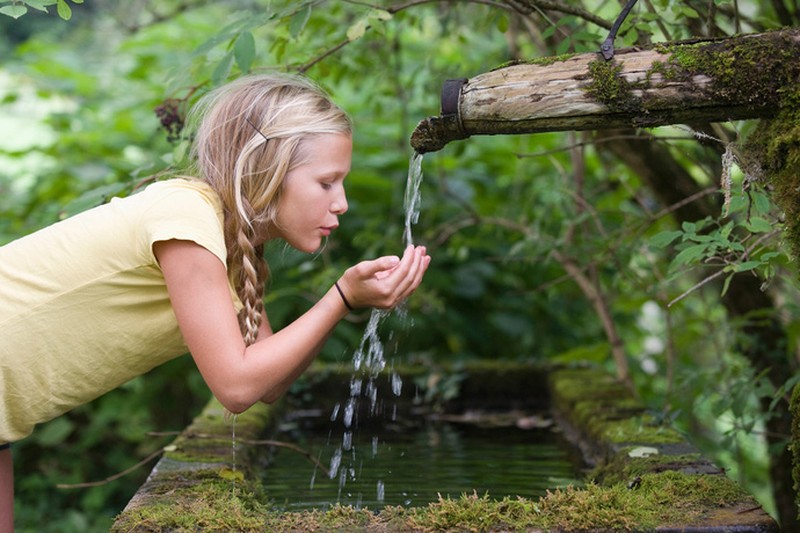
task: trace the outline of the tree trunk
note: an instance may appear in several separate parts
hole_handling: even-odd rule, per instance
[[[598,53],[585,53],[563,58],[546,58],[537,62],[513,64],[463,80],[450,80],[444,87],[442,97],[442,115],[421,121],[411,136],[411,146],[420,153],[439,150],[451,141],[482,134],[511,134],[656,126],[680,123],[715,122],[773,116],[780,104],[781,89],[795,82],[793,73],[800,71],[800,28],[777,31],[718,40],[671,43],[621,50],[608,62]]]

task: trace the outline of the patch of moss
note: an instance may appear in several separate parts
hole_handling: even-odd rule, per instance
[[[760,107],[770,102],[776,102],[776,96],[792,79],[791,73],[787,71],[788,60],[792,60],[797,52],[796,44],[786,32],[777,31],[768,33],[757,39],[744,37],[711,42],[703,42],[692,44],[681,44],[664,47],[664,51],[670,54],[668,64],[672,79],[702,75],[712,78],[711,90],[715,97],[740,102],[747,100]]]
[[[636,447],[627,447],[616,454],[606,463],[595,468],[587,475],[587,479],[603,485],[611,485],[619,483],[633,484],[635,480],[643,475],[668,471],[678,471],[686,473],[721,473],[719,469],[712,464],[698,452],[674,455],[658,453],[636,457],[632,457],[628,454],[636,449]]]
[[[745,36],[722,40],[655,45],[654,50],[664,55],[664,61],[654,61],[642,82],[630,83],[621,76],[623,59],[607,61],[599,58],[589,64],[590,82],[587,88],[588,93],[608,107],[611,111],[646,114],[659,109],[663,104],[657,96],[636,90],[648,88],[671,82],[681,82],[687,85],[682,89],[688,96],[702,90],[706,99],[715,101],[716,105],[723,106],[727,103],[766,111],[772,106],[777,107],[783,93],[796,87],[797,75],[789,66],[796,63],[797,45],[792,33],[784,31],[773,31],[754,38]],[[698,79],[703,79],[702,88],[693,83]],[[676,105],[673,97],[669,105]]]
[[[490,71],[494,71],[518,65],[534,65],[547,66],[559,62],[565,61],[577,55],[573,53],[569,53],[567,54],[562,54],[554,56],[550,56],[523,60],[517,59],[509,61],[499,65]]]
[[[639,112],[642,108],[641,100],[633,96],[633,89],[630,83],[621,76],[623,65],[615,60],[607,61],[603,59],[598,59],[589,63],[588,67],[591,80],[585,90],[596,99],[604,104],[613,112]]]
[[[270,513],[270,508],[262,503],[264,499],[260,492],[260,485],[245,481],[232,482],[223,478],[219,471],[206,469],[201,471],[160,474],[158,483],[149,488],[147,503],[121,513],[110,530],[116,532],[153,531],[196,531],[200,530],[219,531],[264,531],[264,517]]]
[[[793,468],[792,472],[794,481],[794,486],[796,493],[800,494],[800,385],[796,385],[793,390],[791,400],[790,409],[792,417],[791,436],[791,440],[789,445],[793,456]],[[799,512],[800,510],[800,498],[796,502]]]
[[[643,406],[624,385],[609,374],[599,369],[582,368],[553,371],[550,375],[551,400],[553,408],[577,439],[590,447],[589,453],[591,461],[603,461],[610,451],[617,449],[622,445],[647,445],[654,446],[685,443],[684,437],[675,429],[664,425]]]
[[[800,257],[800,73],[796,73],[794,86],[784,88],[779,94],[781,98],[779,110],[775,118],[761,121],[755,131],[750,134],[743,148],[743,164],[747,175],[760,178],[762,186],[771,189],[771,197],[782,210],[785,216],[785,235],[795,261]]]
[[[573,368],[554,370],[549,376],[552,399],[571,405],[579,401],[590,398],[594,401],[602,399],[606,400],[631,399],[632,395],[609,373],[599,368],[588,367],[586,368]]]
[[[682,435],[673,429],[657,423],[650,414],[638,417],[630,417],[617,420],[599,420],[589,426],[598,437],[601,442],[614,443],[660,444],[676,444],[684,441]]]
[[[591,485],[579,490],[575,489],[558,490],[549,494],[538,503],[542,517],[542,526],[547,529],[574,531],[594,530],[633,531],[649,530],[659,526],[679,525],[684,526],[699,522],[709,507],[729,506],[734,503],[750,499],[739,486],[724,476],[690,475],[677,472],[664,472],[660,474],[644,474],[635,486],[629,487],[628,483],[620,483],[609,486]]]
[[[237,438],[257,438],[279,414],[280,408],[259,403],[242,413],[234,416],[226,412],[216,400],[212,400],[210,404],[174,442],[165,451],[165,457],[173,460],[187,462],[220,462],[221,458],[232,457],[233,435],[235,430]]]
[[[177,488],[171,491],[170,497],[141,509],[132,511],[116,522],[113,531],[192,531],[203,530],[268,531],[482,531],[522,531],[538,528],[549,530],[604,530],[627,531],[651,529],[658,525],[697,523],[709,507],[729,507],[751,499],[734,483],[723,476],[688,475],[676,472],[666,472],[659,474],[644,474],[634,489],[623,483],[606,486],[593,484],[581,489],[571,488],[556,490],[539,499],[514,498],[492,499],[487,495],[465,495],[457,499],[445,498],[422,508],[387,507],[379,512],[337,505],[325,511],[284,512],[261,503],[256,496],[242,487],[235,491],[230,484],[215,482],[204,484],[202,490]]]

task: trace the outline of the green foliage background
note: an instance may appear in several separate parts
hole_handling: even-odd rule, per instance
[[[347,184],[350,210],[322,252],[308,257],[276,244],[267,251],[274,276],[265,302],[274,327],[281,327],[309,307],[348,266],[362,259],[401,251],[410,134],[419,120],[438,113],[440,86],[445,79],[473,76],[511,60],[596,50],[608,32],[579,14],[534,11],[526,23],[504,2],[464,2],[231,1],[97,2],[73,5],[68,18],[46,2],[0,2],[31,7],[23,17],[0,16],[0,198],[0,244],[121,194],[128,194],[182,160],[187,144],[169,140],[153,110],[169,98],[186,107],[206,89],[247,71],[302,71],[324,85],[356,123],[353,168]],[[582,132],[474,138],[425,156],[422,209],[414,240],[427,245],[434,260],[423,286],[408,303],[408,324],[397,324],[388,352],[400,362],[427,366],[433,372],[441,362],[480,358],[532,359],[559,362],[592,361],[615,370],[611,347],[599,317],[563,265],[570,258],[600,286],[622,341],[635,388],[655,412],[680,428],[771,508],[763,425],[769,414],[759,409],[759,400],[769,396],[782,409],[791,379],[781,388],[766,380],[736,349],[741,325],[729,319],[719,301],[724,285],[696,283],[723,268],[723,278],[742,271],[762,278],[766,289],[780,294],[778,311],[791,341],[785,357],[794,358],[798,328],[796,269],[786,256],[780,235],[780,216],[764,192],[752,191],[751,201],[734,186],[730,214],[724,214],[718,185],[725,141],[699,142],[685,126],[649,131],[720,201],[720,217],[678,226],[638,176]],[[183,357],[41,428],[14,448],[19,531],[104,531],[146,475],[146,466],[117,481],[86,489],[58,489],[55,485],[101,480],[127,468],[169,441],[150,432],[180,431],[210,396],[189,357]],[[757,2],[652,0],[636,8],[620,34],[617,46],[694,37],[699,34],[763,30],[781,25],[775,12]],[[360,313],[342,323],[320,357],[329,361],[348,361],[361,336],[368,315]],[[573,3],[609,22],[617,16],[619,3],[587,0]],[[753,123],[729,124],[737,135],[745,138]],[[739,185],[745,177],[733,166],[733,181]]]

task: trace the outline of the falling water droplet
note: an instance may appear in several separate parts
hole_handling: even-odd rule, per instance
[[[392,390],[394,395],[400,397],[402,390],[402,378],[394,371],[391,376],[391,382]]]
[[[330,479],[335,478],[338,472],[339,468],[341,464],[342,456],[342,450],[340,446],[334,453],[331,460],[329,471],[329,475]]]
[[[350,428],[352,425],[355,410],[356,398],[349,398],[345,407],[343,418],[343,422],[346,428]]]

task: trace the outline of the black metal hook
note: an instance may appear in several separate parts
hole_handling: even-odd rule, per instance
[[[614,58],[614,40],[619,29],[622,24],[637,0],[628,0],[622,11],[612,26],[612,27],[608,36],[601,46],[601,53],[606,61]]]

